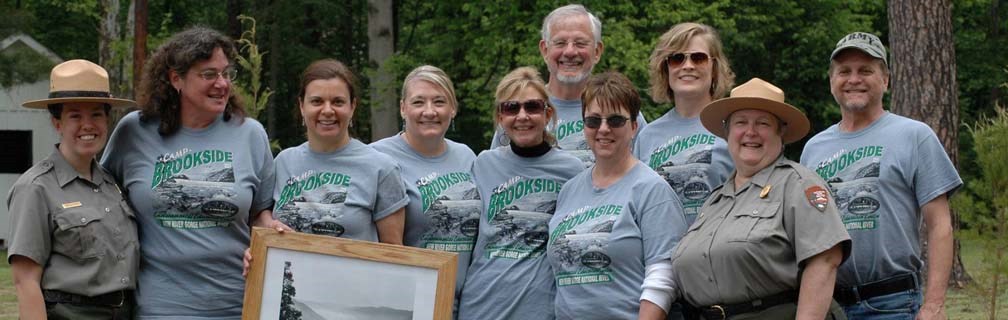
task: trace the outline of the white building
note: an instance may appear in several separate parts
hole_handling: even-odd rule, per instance
[[[0,204],[0,248],[6,248],[9,234],[9,214],[6,202],[9,190],[19,176],[33,164],[41,160],[52,152],[53,146],[57,141],[57,135],[50,122],[50,114],[45,110],[24,108],[20,105],[25,101],[47,98],[49,91],[49,79],[47,71],[38,82],[27,84],[16,85],[12,87],[0,87],[0,192],[2,192]],[[9,50],[21,50],[27,48],[52,61],[54,65],[62,62],[62,59],[30,37],[23,34],[16,34],[0,41],[0,53]]]

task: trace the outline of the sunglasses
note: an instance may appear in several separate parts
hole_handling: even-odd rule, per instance
[[[527,114],[543,114],[546,108],[546,101],[539,99],[531,99],[533,100],[519,101],[510,100],[501,102],[498,107],[501,114],[511,116],[518,115],[523,108]]]
[[[601,127],[603,121],[611,128],[621,128],[628,122],[629,118],[621,115],[611,115],[608,117],[604,118],[597,116],[587,116],[583,118],[583,122],[584,126],[593,129],[597,129]]]
[[[682,65],[688,58],[695,65],[701,65],[707,63],[711,57],[707,53],[699,52],[680,52],[672,54],[667,57],[666,62],[669,67],[677,67]]]

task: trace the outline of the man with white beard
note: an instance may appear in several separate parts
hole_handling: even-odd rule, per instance
[[[579,158],[588,168],[594,163],[594,159],[583,134],[582,106],[581,95],[594,66],[599,62],[604,49],[601,34],[602,22],[582,5],[572,4],[555,9],[544,19],[541,33],[542,37],[539,43],[539,50],[548,68],[549,76],[547,87],[550,102],[557,111],[557,122],[551,129],[557,139],[557,147]],[[509,140],[498,127],[491,142],[491,148],[509,145]],[[644,128],[647,124],[642,114],[637,116],[638,132]]]

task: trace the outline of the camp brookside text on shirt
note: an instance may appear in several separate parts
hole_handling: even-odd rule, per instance
[[[585,206],[573,212],[557,225],[550,235],[549,240],[550,255],[555,255],[560,262],[560,270],[554,270],[557,286],[564,286],[608,282],[613,282],[613,272],[610,266],[612,261],[606,251],[610,241],[610,236],[616,219],[623,212],[623,206],[610,204],[595,207]]]
[[[818,175],[827,181],[841,213],[845,227],[850,230],[876,229],[879,217],[878,212],[882,200],[879,179],[884,146],[869,146],[859,147],[849,151],[842,149],[818,164],[815,170]]]
[[[154,202],[155,217],[162,226],[170,228],[185,229],[224,227],[232,223],[233,218],[238,212],[238,206],[234,189],[235,180],[231,152],[219,150],[203,150],[194,152],[188,148],[183,148],[177,151],[164,154],[158,157],[154,167],[151,187],[158,200]]]
[[[486,247],[487,256],[516,259],[521,259],[529,257],[536,257],[542,254],[548,238],[548,223],[555,209],[557,196],[563,184],[555,180],[539,178],[525,178],[516,176],[494,189],[490,199],[487,214],[487,219],[496,232],[494,237],[490,239]]]

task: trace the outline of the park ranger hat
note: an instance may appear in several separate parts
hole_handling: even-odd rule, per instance
[[[64,62],[57,65],[51,70],[50,79],[50,89],[49,98],[24,102],[23,106],[28,108],[45,109],[49,105],[70,102],[96,102],[108,104],[112,107],[132,107],[137,105],[133,100],[113,98],[110,93],[110,89],[108,74],[104,68],[87,60],[78,59]]]
[[[855,32],[847,35],[838,41],[836,47],[833,51],[830,58],[831,62],[841,51],[848,49],[857,49],[875,58],[883,60],[886,66],[888,66],[887,53],[886,49],[879,38],[873,34],[862,32]]]
[[[730,115],[736,111],[746,109],[752,109],[766,111],[778,117],[786,127],[782,140],[785,145],[804,138],[810,129],[810,122],[803,112],[784,102],[784,91],[770,83],[758,78],[754,78],[733,89],[729,97],[716,100],[705,106],[700,115],[700,120],[706,129],[717,136],[727,140],[727,131],[725,123]]]

